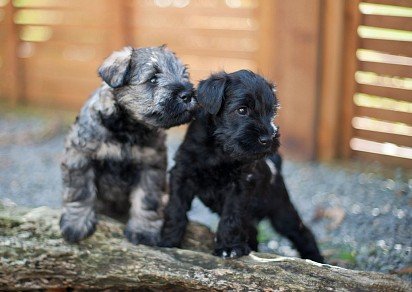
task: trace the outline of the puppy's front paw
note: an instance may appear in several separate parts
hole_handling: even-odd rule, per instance
[[[235,246],[231,247],[227,247],[217,248],[215,249],[213,254],[222,258],[238,258],[242,256],[247,255],[249,254],[251,250],[249,246],[246,244],[242,244]]]
[[[94,233],[96,229],[96,225],[97,221],[94,212],[92,212],[86,216],[82,217],[68,213],[63,213],[60,219],[60,228],[63,238],[67,241],[71,243],[75,243],[85,238],[90,236]]]
[[[309,259],[316,262],[323,264],[325,263],[323,256],[317,251],[313,251],[315,252],[312,252],[301,255],[301,257],[305,259]]]
[[[159,240],[159,234],[155,232],[143,231],[137,231],[132,229],[128,227],[126,227],[125,231],[124,229],[124,234],[127,239],[132,243],[138,245],[136,244],[141,244],[151,246],[155,246],[158,244]]]

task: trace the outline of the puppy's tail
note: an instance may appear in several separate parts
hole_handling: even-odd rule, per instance
[[[269,158],[274,164],[278,173],[281,173],[282,163],[282,158],[279,153],[277,153],[269,157]]]

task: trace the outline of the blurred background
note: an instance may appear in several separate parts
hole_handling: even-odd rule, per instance
[[[96,71],[106,56],[126,45],[137,47],[167,44],[189,67],[194,84],[214,71],[233,71],[246,68],[263,74],[277,85],[281,108],[277,121],[281,128],[281,151],[286,156],[285,174],[292,198],[298,209],[314,231],[329,262],[342,266],[396,273],[411,280],[412,164],[412,0],[121,0],[0,0],[0,199],[9,204],[59,207],[61,202],[59,162],[67,129],[84,102],[100,82]],[[289,243],[272,232],[266,222],[260,228],[261,249],[288,255],[297,255]],[[218,220],[196,201],[192,209],[191,218],[204,222],[213,228]],[[171,158],[184,132],[185,126],[170,131],[168,144]]]
[[[285,1],[257,0],[88,0],[0,0],[0,99],[17,104],[25,104],[54,108],[78,110],[91,92],[100,84],[96,71],[104,58],[112,51],[127,45],[138,47],[166,44],[189,65],[194,83],[217,70],[233,71],[246,68],[262,73],[277,84],[282,108],[278,119],[282,129],[283,151],[290,156],[307,159],[359,158],[412,168],[412,0],[306,0]]]

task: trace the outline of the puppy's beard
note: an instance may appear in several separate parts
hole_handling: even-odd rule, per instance
[[[190,122],[192,118],[192,113],[186,110],[184,110],[178,113],[168,114],[167,114],[164,109],[163,112],[154,112],[146,115],[146,116],[145,120],[156,127],[165,128],[167,128],[166,129],[171,127],[176,126]]]
[[[163,125],[164,128],[168,128],[180,125],[185,124],[191,121],[193,116],[191,112],[185,110],[185,111],[182,112],[176,115],[172,115],[167,118],[167,122],[166,120]]]
[[[263,150],[260,145],[240,145],[240,143],[236,142],[229,138],[224,139],[223,137],[219,137],[221,147],[224,153],[228,155],[231,159],[236,160],[241,160],[245,162],[249,162],[265,158],[266,157],[272,155],[278,151],[279,145],[279,141],[277,140],[273,141],[273,145],[269,148]]]

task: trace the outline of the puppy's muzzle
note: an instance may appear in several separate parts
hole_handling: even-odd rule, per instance
[[[189,83],[184,83],[183,85],[184,87],[182,91],[177,94],[178,98],[182,100],[185,103],[190,103],[194,97],[194,92],[193,85]]]
[[[280,136],[279,127],[276,127],[276,131],[272,134],[271,135],[267,134],[259,136],[258,140],[261,145],[266,147],[270,147],[273,142],[274,144],[275,140],[279,139]]]
[[[191,92],[183,91],[185,92],[181,92],[178,96],[178,98],[179,98],[185,103],[190,103],[194,95],[193,92],[189,91]]]

